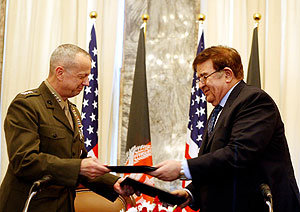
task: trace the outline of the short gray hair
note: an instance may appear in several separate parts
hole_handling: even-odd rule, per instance
[[[81,55],[88,57],[91,61],[91,57],[88,52],[81,48],[73,44],[63,44],[59,46],[58,46],[53,52],[50,58],[50,73],[58,66],[70,67],[76,63],[75,58],[77,54],[83,54]]]

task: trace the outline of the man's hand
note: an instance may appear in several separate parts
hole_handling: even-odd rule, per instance
[[[135,191],[131,186],[127,185],[121,186],[120,183],[126,178],[119,178],[117,182],[114,185],[114,190],[118,193],[123,196],[129,196],[135,193],[136,193],[139,197],[140,193],[139,191]]]
[[[173,160],[168,160],[161,163],[154,167],[158,168],[157,170],[150,172],[146,173],[152,176],[156,177],[161,180],[168,181],[172,181],[178,179],[180,175],[181,166],[181,162]]]
[[[82,160],[80,168],[80,174],[87,177],[91,179],[93,179],[96,177],[104,175],[106,173],[110,172],[110,171],[106,166],[102,164],[95,158],[86,158]]]
[[[192,198],[187,191],[183,190],[176,190],[172,192],[171,193],[177,196],[186,198],[188,200],[180,205],[178,206],[181,208],[183,208],[187,206],[192,202]]]

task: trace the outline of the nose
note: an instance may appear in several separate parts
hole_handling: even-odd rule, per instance
[[[206,83],[202,83],[200,80],[198,83],[200,89],[202,90],[204,88],[205,84]]]
[[[88,77],[85,77],[82,84],[85,86],[89,86],[89,81]]]

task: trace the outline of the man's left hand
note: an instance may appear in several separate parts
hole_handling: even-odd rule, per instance
[[[126,178],[119,178],[117,182],[114,185],[114,190],[118,193],[123,196],[129,196],[135,193],[136,193],[139,197],[140,193],[139,191],[135,191],[132,186],[127,185],[121,186],[120,183]]]

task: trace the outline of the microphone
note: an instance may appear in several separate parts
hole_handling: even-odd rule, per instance
[[[271,191],[270,187],[268,185],[263,183],[263,184],[260,185],[260,189],[264,198],[265,203],[268,205],[269,211],[269,212],[273,212],[273,203]]]
[[[260,185],[260,189],[264,198],[266,199],[264,200],[271,200],[272,198],[271,190],[269,186],[268,185],[263,183],[263,184]]]
[[[46,175],[44,176],[39,180],[38,180],[33,183],[33,187],[39,188],[38,187],[46,185],[52,180],[52,176],[50,175]]]

